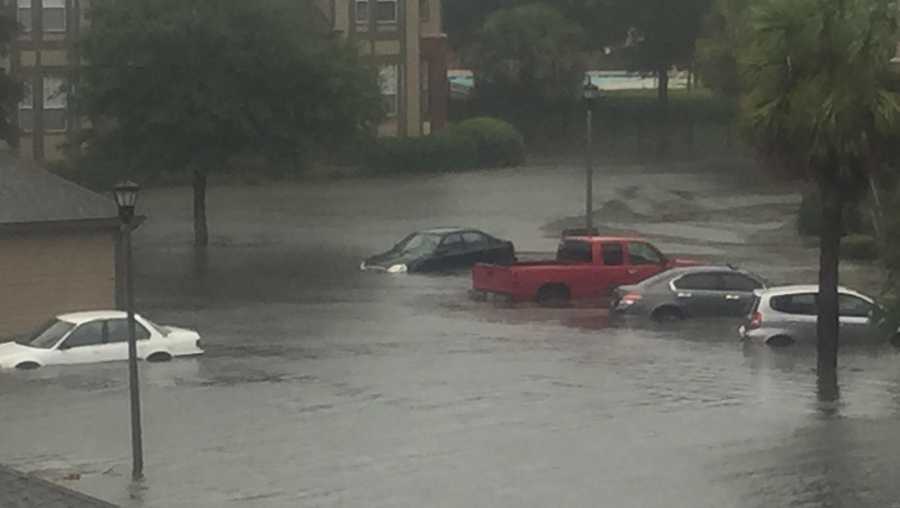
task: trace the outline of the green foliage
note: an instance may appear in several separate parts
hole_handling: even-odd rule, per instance
[[[16,140],[16,134],[9,120],[11,115],[16,111],[16,103],[22,98],[22,85],[7,72],[0,72],[0,138],[13,145]],[[10,57],[10,45],[18,30],[17,20],[10,16],[11,10],[1,10],[0,15],[0,57]]]
[[[722,94],[729,96],[737,96],[740,91],[740,83],[737,52],[746,42],[749,28],[751,0],[715,0],[713,6],[704,23],[703,37],[697,40],[696,59],[696,70],[704,85]]]
[[[366,156],[366,164],[369,170],[381,173],[432,173],[518,165],[524,161],[524,146],[521,135],[509,123],[489,118],[476,118],[450,127],[440,132],[427,136],[411,138],[381,138],[371,145]]]
[[[870,261],[878,259],[879,255],[878,243],[874,237],[869,235],[853,234],[843,238],[841,242],[841,256],[843,259],[860,261]]]
[[[900,120],[900,95],[887,88],[887,81],[892,71],[889,62],[896,52],[897,30],[897,5],[891,0],[847,0],[840,2],[821,0],[757,0],[750,23],[752,35],[739,52],[740,71],[745,93],[742,101],[743,121],[753,143],[765,153],[776,155],[799,173],[805,175],[809,169],[817,179],[831,181],[845,192],[859,186],[881,146],[891,144]]]
[[[355,49],[338,41],[314,23],[318,18],[310,1],[270,0],[190,0],[94,0],[90,13],[92,24],[79,45],[90,65],[84,67],[76,103],[94,124],[85,141],[87,163],[112,166],[131,171],[220,171],[232,159],[261,156],[274,164],[298,164],[319,146],[335,144],[370,133],[381,116],[382,106],[375,70],[361,65]]]
[[[583,66],[580,57],[584,42],[584,34],[578,25],[565,18],[558,10],[543,4],[535,3],[501,10],[488,16],[478,33],[476,41],[465,53],[464,57],[475,73],[478,104],[482,113],[506,117],[514,116],[519,112],[543,113],[549,111],[567,109],[578,100],[583,73]]]
[[[467,120],[450,128],[454,133],[474,139],[477,147],[477,163],[479,167],[494,167],[517,166],[524,162],[525,153],[523,136],[515,127],[508,123],[498,119],[486,117],[480,117]]]

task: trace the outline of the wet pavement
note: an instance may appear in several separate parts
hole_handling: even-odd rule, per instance
[[[0,373],[0,461],[120,505],[138,507],[448,506],[899,507],[900,354],[890,348],[847,348],[841,352],[841,401],[827,404],[817,401],[814,350],[773,351],[739,344],[731,321],[652,327],[608,328],[602,308],[543,309],[527,305],[509,307],[468,301],[468,275],[402,276],[358,272],[360,258],[386,248],[413,229],[444,225],[471,225],[516,242],[518,249],[531,252],[553,251],[557,232],[581,212],[581,172],[574,167],[540,167],[424,178],[315,181],[241,188],[212,188],[209,197],[212,246],[203,260],[192,254],[189,189],[153,190],[142,203],[150,219],[137,237],[139,310],[160,322],[199,328],[209,351],[204,357],[141,366],[147,480],[131,485],[126,365],[117,363]],[[799,201],[795,188],[738,168],[709,164],[704,167],[605,167],[597,179],[597,220],[611,232],[643,232],[669,253],[736,262],[774,281],[815,281],[816,251],[796,238],[792,215]],[[869,270],[847,264],[844,281],[862,290],[878,276]],[[61,480],[76,471],[78,481]]]

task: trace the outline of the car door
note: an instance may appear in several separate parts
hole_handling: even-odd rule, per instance
[[[604,267],[597,265],[594,261],[594,247],[592,243],[584,240],[564,239],[560,242],[557,254],[557,262],[564,266],[554,274],[552,279],[542,281],[542,283],[563,283],[567,285],[570,291],[570,296],[575,299],[593,298],[600,296],[605,287],[600,276]]]
[[[604,298],[611,296],[616,287],[634,283],[635,274],[627,263],[625,247],[623,243],[615,242],[604,242],[597,247],[597,261],[593,266],[593,279],[596,290],[595,296]]]
[[[454,269],[466,266],[467,258],[466,246],[461,233],[453,233],[444,237],[436,252],[435,266],[439,269]]]
[[[778,313],[770,317],[764,316],[768,326],[784,330],[786,334],[790,336],[796,341],[815,344],[817,340],[817,295],[813,293],[795,293],[770,297],[769,306]]]
[[[128,339],[129,335],[128,320],[124,319],[113,319],[107,321],[108,351],[107,350],[108,361],[119,360],[124,360],[128,358]],[[144,346],[150,337],[150,333],[141,323],[135,320],[135,336],[137,341],[139,357],[144,357]]]
[[[106,329],[104,320],[97,320],[79,324],[57,348],[58,355],[54,363],[68,364],[91,363],[101,361],[104,346],[106,339]]]
[[[851,343],[872,342],[877,340],[875,327],[871,326],[870,318],[873,314],[874,306],[870,303],[854,295],[839,293],[840,335],[840,341],[847,343]]]
[[[501,244],[492,242],[490,238],[479,232],[470,231],[462,234],[462,237],[465,244],[465,260],[466,266],[470,266],[480,262],[487,263],[500,263],[502,251],[500,250]]]
[[[720,290],[722,293],[720,301],[721,307],[721,315],[726,316],[744,316],[748,314],[754,301],[754,291],[763,287],[761,282],[745,274],[739,273],[720,273]]]
[[[720,288],[720,278],[718,272],[691,272],[675,279],[670,283],[678,305],[688,317],[706,317],[716,315],[722,311],[722,303],[724,299],[724,295]]]
[[[660,272],[663,268],[665,261],[664,256],[654,247],[648,243],[644,242],[629,242],[627,245],[629,266],[627,272],[630,280],[629,284],[640,282]]]

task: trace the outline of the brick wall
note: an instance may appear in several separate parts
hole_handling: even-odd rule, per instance
[[[82,310],[115,309],[115,237],[111,231],[87,231],[83,232],[28,233],[0,235],[0,337],[27,332],[56,314]]]

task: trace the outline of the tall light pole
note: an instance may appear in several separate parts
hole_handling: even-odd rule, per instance
[[[141,417],[137,357],[136,330],[134,311],[134,285],[131,236],[139,187],[135,182],[126,181],[115,185],[114,192],[120,220],[125,259],[125,274],[126,304],[128,328],[128,357],[131,421],[132,455],[133,460],[132,479],[137,481],[143,477],[143,459]]]
[[[594,100],[599,96],[599,89],[590,81],[590,75],[586,73],[583,88],[583,97],[585,102],[586,114],[586,185],[585,212],[585,222],[586,234],[592,235],[594,230],[593,225],[593,150],[592,146],[593,132],[593,106]]]

